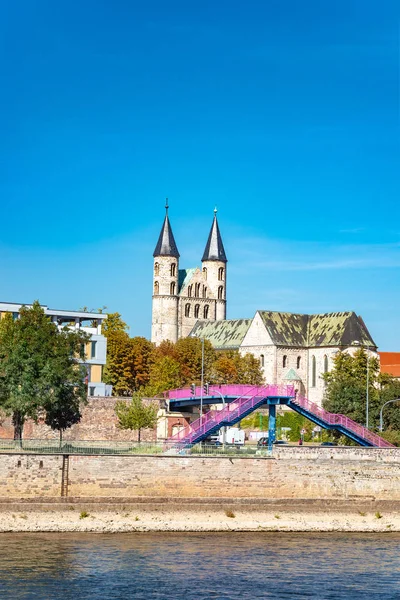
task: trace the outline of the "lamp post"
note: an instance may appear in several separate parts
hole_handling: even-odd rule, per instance
[[[204,376],[204,338],[201,338],[202,351],[201,372],[201,383],[200,404],[200,422],[202,426],[203,418],[203,396]]]
[[[388,404],[395,402],[400,401],[400,397],[396,399],[390,400],[383,404],[380,411],[380,422],[379,431],[382,432],[383,430],[383,408]]]

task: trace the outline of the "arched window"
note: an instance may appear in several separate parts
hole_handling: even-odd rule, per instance
[[[159,293],[159,284],[157,280],[155,283],[154,281],[154,295],[158,295]]]
[[[154,266],[154,275],[157,276],[159,275],[159,263],[155,263]]]
[[[206,305],[204,307],[204,319],[208,319],[209,307],[210,306]]]
[[[284,368],[287,367],[287,355],[284,355],[283,358],[282,364]]]
[[[297,358],[297,364],[296,362],[297,368],[298,370],[301,366],[301,358],[299,355]]]
[[[263,367],[264,367],[264,356],[262,353],[260,356],[260,366]]]
[[[172,263],[170,269],[170,274],[171,276],[175,276],[176,274],[176,263]]]
[[[224,277],[224,268],[222,267],[221,266],[218,270],[218,279],[219,281],[223,281]]]
[[[196,283],[195,286],[195,297],[200,297],[200,289],[201,285],[200,283]]]
[[[203,267],[202,272],[203,270],[203,275],[205,280],[207,280],[207,268],[205,267]]]
[[[199,317],[200,304],[196,304],[194,308],[194,317],[197,318]]]
[[[311,387],[316,387],[316,359],[314,355],[313,354],[311,361]]]
[[[191,306],[188,302],[185,306],[185,317],[190,317],[190,310]]]
[[[203,298],[207,298],[207,287],[205,286],[203,286]]]
[[[219,286],[218,289],[218,299],[223,299],[223,286]]]
[[[191,284],[188,288],[188,297],[192,297],[192,286]]]
[[[176,286],[175,282],[171,282],[170,287],[170,295],[175,295],[175,288]]]

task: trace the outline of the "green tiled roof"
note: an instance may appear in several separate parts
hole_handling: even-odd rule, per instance
[[[179,269],[178,276],[178,293],[188,284],[197,268],[190,268],[188,269]]]
[[[192,337],[197,337],[206,339],[210,341],[214,348],[221,350],[235,349],[239,348],[251,324],[252,319],[242,319],[238,320],[204,321],[197,321],[189,336]]]
[[[267,311],[258,311],[273,343],[279,346],[302,347],[335,346],[349,346],[355,341],[359,341],[361,346],[376,346],[362,319],[353,312],[342,312],[313,315],[296,314]]]
[[[284,380],[291,381],[301,381],[301,379],[294,369],[291,368],[286,375],[285,374]]]

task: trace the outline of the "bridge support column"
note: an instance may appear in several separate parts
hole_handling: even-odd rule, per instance
[[[272,451],[273,445],[274,440],[275,442],[276,436],[276,405],[274,404],[269,404],[268,409],[269,407],[269,418],[268,441],[268,449]]]

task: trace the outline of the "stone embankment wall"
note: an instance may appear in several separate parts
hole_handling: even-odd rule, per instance
[[[58,498],[62,495],[74,498],[102,499],[123,498],[197,499],[202,498],[267,499],[275,500],[290,499],[383,500],[400,501],[400,450],[317,448],[314,453],[301,451],[294,448],[278,451],[273,458],[239,458],[195,456],[189,457],[165,456],[65,456],[14,454],[0,455],[0,500],[9,499]]]
[[[103,397],[94,397],[88,399],[88,404],[82,409],[82,418],[80,423],[74,425],[63,433],[63,439],[72,441],[77,440],[90,440],[137,441],[137,431],[123,430],[119,429],[117,425],[117,419],[115,413],[115,405],[118,400],[127,400],[127,398]],[[27,420],[24,426],[23,437],[26,439],[59,439],[59,432],[51,430],[41,419],[37,424],[31,420]],[[0,439],[12,439],[14,434],[14,429],[11,422],[11,418],[6,418],[0,427]],[[154,430],[142,430],[141,435],[141,441],[154,441],[156,438],[156,431],[154,427]]]

